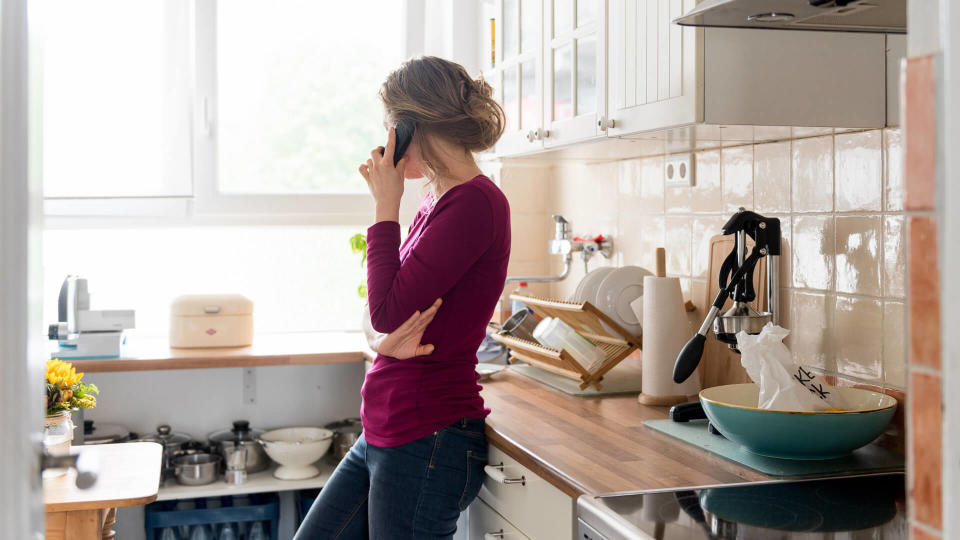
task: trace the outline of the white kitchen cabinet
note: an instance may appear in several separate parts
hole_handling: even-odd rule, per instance
[[[793,126],[875,128],[898,124],[898,68],[904,49],[902,36],[868,33],[682,27],[671,22],[695,6],[697,0],[498,0],[497,65],[487,73],[507,114],[507,129],[495,152],[504,158],[606,137],[632,137],[692,125],[731,126]]]
[[[608,135],[621,136],[694,124],[774,126],[884,127],[888,122],[887,38],[884,34],[680,27],[671,21],[694,6],[696,0],[611,0],[608,20],[610,67],[608,98]]]
[[[596,137],[603,134],[604,125],[602,119],[606,111],[606,43],[607,0],[545,0],[543,4],[543,92],[544,146],[549,148]]]
[[[702,41],[702,30],[677,26],[670,21],[695,6],[695,0],[610,0],[608,25],[610,66],[608,101],[608,122],[613,122],[607,133],[613,136],[699,122],[702,115],[698,87],[701,78],[697,68],[703,55],[699,45]]]
[[[495,65],[486,76],[494,88],[497,99],[504,109],[506,116],[506,129],[496,148],[497,155],[513,155],[533,152],[543,148],[542,95],[542,39],[541,35],[543,0],[497,0],[496,57]]]
[[[527,540],[528,538],[513,525],[481,500],[477,499],[469,508],[468,540]]]
[[[488,467],[484,482],[477,499],[471,506],[469,519],[471,532],[479,525],[474,524],[475,508],[478,515],[485,515],[487,507],[501,517],[505,522],[522,535],[515,538],[529,538],[533,540],[573,539],[576,529],[576,501],[496,447],[490,446],[488,456]]]

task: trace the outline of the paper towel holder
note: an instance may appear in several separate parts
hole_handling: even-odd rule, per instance
[[[692,396],[682,395],[671,395],[659,396],[641,392],[638,396],[638,403],[650,406],[671,406],[686,402],[690,400]],[[656,258],[655,277],[660,278],[666,277],[666,254],[664,246],[656,248]],[[684,312],[692,312],[697,309],[691,300],[684,301]]]

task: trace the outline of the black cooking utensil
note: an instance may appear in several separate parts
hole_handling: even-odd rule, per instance
[[[672,421],[676,422],[683,423],[695,420],[701,420],[708,419],[700,401],[694,401],[673,406],[669,411],[669,416]],[[707,427],[709,433],[726,438],[716,428],[712,423],[708,422]]]
[[[692,402],[684,403],[673,406],[669,411],[669,418],[675,422],[688,422],[692,420],[697,420],[706,419],[707,417],[701,403],[697,400]]]

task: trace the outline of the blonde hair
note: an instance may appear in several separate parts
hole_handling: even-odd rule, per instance
[[[391,122],[408,121],[415,123],[414,140],[418,144],[427,172],[436,177],[446,172],[435,148],[427,138],[432,136],[449,141],[464,148],[468,152],[478,152],[491,148],[502,135],[505,125],[504,109],[492,98],[492,88],[481,78],[473,79],[461,65],[438,57],[424,56],[407,61],[388,75],[378,92]]]

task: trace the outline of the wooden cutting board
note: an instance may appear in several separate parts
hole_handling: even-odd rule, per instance
[[[740,362],[740,355],[729,349],[726,343],[718,341],[711,329],[707,339],[702,359],[699,368],[703,388],[751,381]],[[717,235],[711,238],[709,246],[708,280],[704,304],[705,308],[711,305],[720,289],[719,274],[723,262],[735,246],[735,235]],[[762,312],[767,310],[767,288],[766,284],[767,264],[765,256],[757,263],[754,274],[754,285],[757,297],[751,304],[757,310]],[[721,313],[732,307],[733,301],[728,299]],[[747,238],[747,255],[754,245],[753,241]]]

